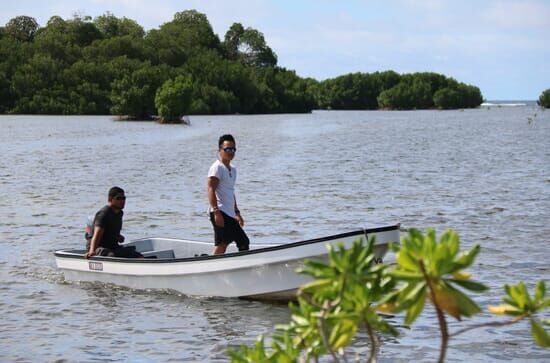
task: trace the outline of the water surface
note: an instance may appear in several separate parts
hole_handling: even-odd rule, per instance
[[[408,227],[445,229],[456,228],[466,249],[479,242],[483,249],[471,274],[491,286],[489,293],[474,298],[482,307],[500,302],[502,284],[525,280],[531,288],[538,278],[550,282],[549,246],[550,194],[550,113],[528,106],[457,111],[355,112],[316,112],[307,115],[213,116],[191,117],[192,127],[143,122],[114,122],[108,117],[0,116],[0,252],[0,361],[226,361],[226,347],[252,343],[259,334],[270,335],[275,324],[288,322],[289,314],[285,305],[216,298],[191,298],[167,291],[141,291],[89,283],[67,283],[55,267],[53,250],[84,246],[83,227],[86,217],[105,205],[107,191],[113,184],[125,188],[127,196],[123,234],[130,239],[153,236],[212,240],[211,226],[206,217],[206,171],[216,157],[217,137],[224,132],[236,135],[238,151],[234,162],[239,171],[237,197],[252,243],[282,243],[399,222]],[[534,346],[527,322],[504,328],[472,331],[452,341],[447,361],[549,361],[550,353]],[[400,328],[401,338],[384,338],[379,362],[436,361],[439,343],[437,323],[430,309],[411,329]],[[452,324],[451,329],[492,319],[487,313],[465,322]],[[363,355],[368,348],[362,335],[352,351]],[[401,316],[392,321],[402,324]]]

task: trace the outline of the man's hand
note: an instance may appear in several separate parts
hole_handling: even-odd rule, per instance
[[[241,228],[243,228],[245,223],[245,222],[241,215],[240,214],[236,214],[236,219],[238,222]]]
[[[88,258],[95,255],[95,251],[99,242],[97,241],[100,241],[102,237],[104,232],[104,228],[98,225],[97,224],[94,228],[94,234],[90,243],[90,246],[88,251],[85,255],[86,258]]]

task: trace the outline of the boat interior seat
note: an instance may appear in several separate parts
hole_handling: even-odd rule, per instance
[[[153,242],[149,239],[146,239],[142,240],[124,243],[121,245],[128,246],[135,246],[137,251],[142,253],[147,252],[154,250]]]
[[[157,250],[142,252],[145,258],[146,257],[155,257],[159,259],[166,259],[175,258],[174,250],[172,249],[168,249],[166,250]]]

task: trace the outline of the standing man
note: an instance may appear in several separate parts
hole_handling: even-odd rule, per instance
[[[207,192],[208,196],[210,217],[214,230],[215,238],[215,246],[213,254],[223,254],[231,242],[235,241],[240,252],[249,249],[249,239],[243,229],[244,221],[237,206],[234,190],[237,174],[237,169],[230,164],[236,153],[236,145],[234,136],[227,134],[221,136],[218,141],[219,155],[218,159],[211,166],[208,173],[208,188]]]
[[[124,241],[124,237],[120,234],[122,226],[123,209],[125,205],[126,196],[123,189],[115,186],[110,189],[108,193],[108,204],[96,213],[94,221],[93,236],[87,247],[88,251],[86,254],[86,258],[96,255],[100,256],[119,257],[133,258],[144,257],[140,253],[136,251],[134,246],[122,246],[118,243]]]

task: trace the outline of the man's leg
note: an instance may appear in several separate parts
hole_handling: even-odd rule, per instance
[[[213,255],[223,254],[225,253],[227,248],[227,244],[222,242],[218,244],[216,244],[214,249],[213,251]]]
[[[116,257],[129,258],[143,258],[143,256],[141,253],[137,252],[135,246],[118,246],[114,251]]]
[[[235,237],[235,241],[237,245],[239,251],[245,251],[249,250],[249,246],[250,242],[248,237],[242,228],[237,224],[236,223]]]
[[[97,247],[95,251],[95,255],[98,256],[115,257],[115,255],[114,251],[108,248],[104,247]]]
[[[226,215],[222,211],[222,215],[224,219],[224,227],[220,227],[216,225],[214,217],[214,213],[210,213],[210,219],[213,226],[214,232],[215,247],[212,253],[213,255],[224,254],[226,251],[229,242],[231,241],[227,239],[226,232],[226,228],[228,227]]]

